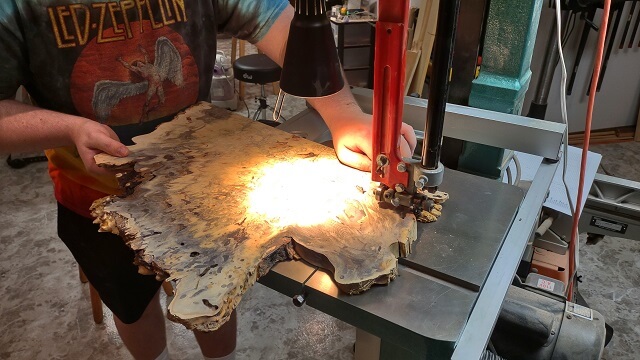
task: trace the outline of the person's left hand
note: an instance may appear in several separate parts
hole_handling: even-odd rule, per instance
[[[371,171],[372,145],[372,116],[358,111],[356,114],[348,114],[349,118],[338,121],[334,121],[330,129],[332,134],[334,148],[339,160],[344,164],[363,171]],[[416,146],[417,140],[412,127],[403,122],[401,129],[401,134],[398,145],[402,157],[411,157]]]

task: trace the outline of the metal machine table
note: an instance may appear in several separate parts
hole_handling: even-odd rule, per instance
[[[489,274],[523,199],[523,190],[513,186],[447,169],[443,191],[448,191],[452,196],[444,205],[443,214],[437,222],[429,224],[419,224],[418,235],[410,256],[400,261],[399,276],[387,286],[376,286],[361,295],[348,295],[340,293],[327,273],[300,261],[278,264],[259,282],[288,296],[306,294],[306,304],[381,338],[383,345],[380,353],[391,352],[396,359],[430,358],[450,358],[474,308],[483,285]]]

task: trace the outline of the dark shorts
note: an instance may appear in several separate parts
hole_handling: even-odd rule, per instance
[[[140,275],[137,266],[133,265],[134,253],[124,242],[120,237],[111,233],[98,233],[98,225],[92,223],[92,220],[79,215],[59,204],[58,205],[58,235],[69,249],[90,282],[98,292],[103,302],[122,322],[129,324],[137,321],[155,295],[162,283],[156,280],[154,276]]]

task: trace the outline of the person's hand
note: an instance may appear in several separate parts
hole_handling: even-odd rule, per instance
[[[88,119],[83,119],[80,124],[76,127],[71,135],[72,139],[76,146],[79,154],[87,170],[91,173],[101,175],[111,174],[111,171],[98,167],[95,162],[94,156],[103,152],[116,157],[123,157],[129,154],[128,148],[120,142],[118,137],[110,127]]]
[[[339,160],[344,164],[365,171],[371,171],[372,145],[372,117],[362,112],[358,112],[341,121],[334,121],[331,129],[334,147]],[[412,127],[403,122],[401,129],[401,134],[398,145],[402,157],[411,157],[416,146],[417,140]]]

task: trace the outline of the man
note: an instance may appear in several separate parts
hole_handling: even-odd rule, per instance
[[[149,132],[181,110],[208,97],[215,59],[216,31],[220,30],[251,42],[281,65],[293,10],[285,0],[107,0],[2,0],[0,4],[0,153],[46,149],[59,211],[57,231],[105,303],[113,312],[117,329],[125,345],[136,359],[167,359],[163,312],[158,301],[160,283],[151,276],[139,275],[133,262],[133,252],[116,236],[98,232],[90,217],[89,207],[96,198],[119,193],[114,175],[96,166],[93,156],[103,151],[114,156],[127,156],[132,137]],[[326,121],[332,133],[337,156],[345,164],[369,171],[371,155],[371,119],[358,108],[347,87],[331,97],[309,100]],[[236,314],[215,333],[194,333],[205,358],[233,359],[236,342]],[[406,156],[415,148],[415,137],[411,128],[404,124],[399,146]],[[12,100],[19,85],[25,86],[39,107],[28,106]]]

